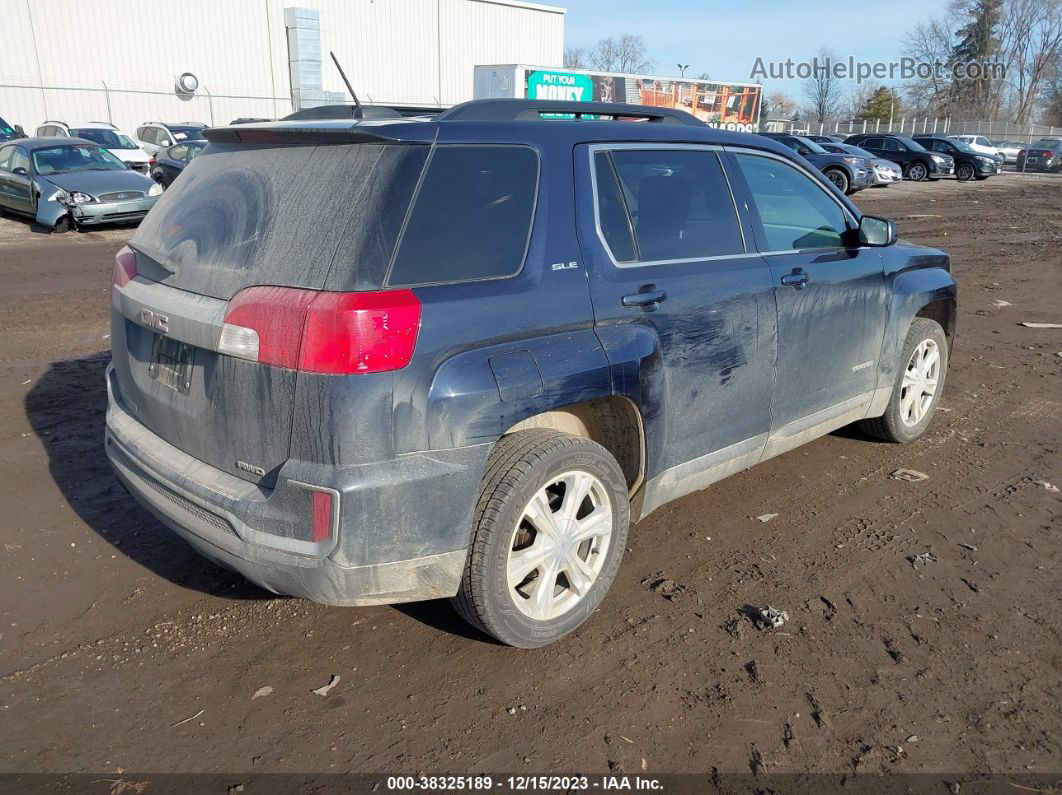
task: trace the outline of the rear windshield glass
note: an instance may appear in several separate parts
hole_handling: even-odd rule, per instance
[[[227,299],[246,286],[261,284],[337,290],[379,289],[430,147],[426,145],[359,144],[283,146],[213,145],[202,151],[163,195],[139,227],[130,244],[155,262],[146,263],[145,276],[184,290]]]
[[[400,243],[388,281],[390,286],[453,282],[510,276],[521,269],[527,248],[537,192],[538,160],[535,151],[525,146],[489,146],[452,145],[437,147],[431,158]]]

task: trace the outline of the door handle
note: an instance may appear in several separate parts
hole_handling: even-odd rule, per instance
[[[667,295],[665,291],[655,289],[655,285],[645,285],[639,292],[622,296],[622,305],[626,307],[652,307],[667,299]]]
[[[792,272],[781,277],[781,283],[787,286],[791,286],[799,290],[805,287],[810,278],[804,268],[794,268]]]

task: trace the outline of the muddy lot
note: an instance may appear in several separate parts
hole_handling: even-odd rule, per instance
[[[4,548],[0,600],[0,771],[603,772],[739,772],[760,764],[770,772],[1062,773],[1062,495],[1043,484],[1062,485],[1062,331],[1022,328],[1020,321],[1062,322],[1062,178],[1001,176],[984,184],[901,185],[857,195],[866,211],[897,217],[904,238],[950,250],[960,288],[960,324],[942,409],[929,433],[911,446],[883,445],[844,430],[672,504],[633,528],[624,566],[601,610],[581,631],[552,648],[526,652],[497,646],[467,629],[445,603],[344,610],[270,596],[200,558],[123,495],[102,454],[103,372],[109,356],[107,304],[111,258],[129,232],[121,229],[50,237],[13,220],[0,220],[0,494]],[[759,631],[736,613],[746,602],[788,610],[789,622],[776,631]],[[889,479],[902,466],[930,475],[918,484]],[[335,675],[341,680],[325,698],[311,693]],[[937,560],[914,566],[910,559],[927,551]]]

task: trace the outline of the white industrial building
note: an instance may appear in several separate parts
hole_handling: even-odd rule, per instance
[[[128,131],[147,120],[184,121],[224,124],[237,117],[279,117],[301,107],[350,99],[328,52],[334,51],[362,102],[446,107],[472,98],[474,69],[477,64],[524,63],[561,66],[565,9],[517,0],[182,0],[177,4],[147,5],[136,0],[2,0],[4,46],[0,47],[0,116],[31,134],[44,119],[67,121],[109,121]],[[192,73],[199,84],[194,95],[180,95],[175,86],[179,75]]]

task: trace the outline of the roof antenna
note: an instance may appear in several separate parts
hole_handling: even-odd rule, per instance
[[[356,118],[363,118],[363,113],[361,104],[358,98],[344,72],[338,60],[333,51],[330,51],[330,55],[338,70],[342,79],[354,101],[357,111]]]

